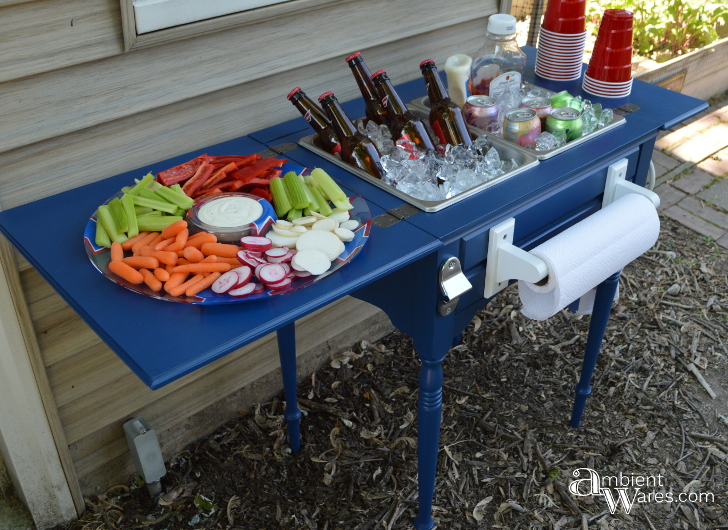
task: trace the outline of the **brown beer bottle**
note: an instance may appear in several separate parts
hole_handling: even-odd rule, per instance
[[[370,120],[378,124],[388,125],[388,119],[386,111],[382,105],[375,88],[371,80],[371,74],[359,52],[356,52],[345,59],[349,65],[355,78],[363,97],[366,108],[366,117]]]
[[[296,87],[288,94],[287,98],[301,113],[309,124],[316,132],[318,136],[320,146],[328,152],[336,154],[340,152],[340,144],[337,136],[331,124],[330,120],[314,101],[307,97],[300,87]]]
[[[329,91],[319,96],[319,101],[330,120],[340,142],[341,149],[339,154],[344,161],[365,171],[376,178],[380,179],[384,176],[385,172],[380,162],[380,155],[375,145],[370,139],[358,132],[356,128],[338,102],[333,92]]]
[[[395,142],[400,139],[411,140],[420,151],[434,150],[434,145],[424,124],[408,110],[395,90],[384,69],[372,74],[372,80],[378,92],[383,106],[386,110],[388,115],[390,131]]]
[[[472,142],[468,129],[463,117],[461,108],[450,99],[439,75],[434,60],[428,59],[420,64],[421,71],[425,80],[431,107],[429,120],[433,130],[442,144],[447,143],[453,145],[461,145],[468,147]]]

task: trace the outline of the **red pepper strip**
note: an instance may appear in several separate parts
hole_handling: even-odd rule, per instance
[[[161,172],[157,174],[157,180],[164,185],[167,186],[184,181],[192,177],[202,164],[208,161],[210,157],[208,155],[204,154],[192,160]]]
[[[230,189],[230,191],[236,191],[245,184],[242,181],[238,180],[234,180],[233,182],[232,180],[232,185]]]
[[[241,187],[244,189],[258,187],[263,187],[267,188],[269,185],[269,180],[261,178],[255,178],[244,182]]]
[[[239,180],[246,182],[261,175],[273,167],[283,165],[287,160],[272,158],[267,158],[250,165],[231,173],[231,176]]]
[[[263,198],[272,203],[272,197],[271,195],[266,189],[262,188],[255,188],[249,191],[250,194],[256,195]]]
[[[221,167],[231,162],[235,162],[239,169],[255,162],[261,159],[260,155],[254,154],[250,155],[244,156],[229,155],[231,156],[220,156],[212,157],[211,163],[217,167]]]
[[[194,176],[187,180],[182,187],[183,192],[189,196],[192,197],[197,189],[205,182],[208,180],[214,169],[214,168],[211,164],[203,163],[198,169]]]
[[[269,170],[264,174],[256,178],[264,179],[270,182],[273,178],[280,177],[282,173],[282,170],[278,169],[273,169]]]
[[[194,199],[197,200],[201,198],[220,193],[222,193],[222,191],[220,188],[216,187],[216,188],[200,193],[196,193]]]
[[[223,183],[218,183],[216,187],[219,189],[224,190],[231,188],[235,183],[240,181],[235,180],[231,180]]]
[[[215,171],[207,181],[199,188],[204,189],[210,189],[216,186],[220,182],[227,177],[228,174],[233,172],[238,169],[236,163],[232,162],[222,168]]]

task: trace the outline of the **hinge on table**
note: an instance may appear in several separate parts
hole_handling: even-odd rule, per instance
[[[641,108],[639,105],[629,103],[620,106],[614,109],[614,113],[623,116],[629,114],[638,110]]]
[[[379,227],[383,228],[391,226],[402,220],[407,218],[413,215],[419,211],[418,207],[408,204],[403,204],[395,208],[386,211],[373,219],[372,220],[373,225]]]
[[[263,158],[272,157],[282,154],[297,148],[299,146],[293,142],[286,142],[284,143],[270,147],[269,148],[257,153],[257,154]]]

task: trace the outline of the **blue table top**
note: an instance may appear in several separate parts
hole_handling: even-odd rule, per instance
[[[211,155],[246,154],[262,151],[266,147],[246,136],[183,155],[15,208],[0,212],[0,230],[84,320],[149,387],[155,389],[171,382],[355,290],[360,287],[437,249],[442,243],[406,222],[385,229],[373,227],[366,245],[353,261],[324,280],[300,290],[266,300],[218,306],[203,306],[160,301],[123,289],[95,270],[85,253],[82,237],[84,227],[96,208],[124,186],[150,171],[157,172],[188,160],[204,152]],[[377,204],[369,202],[372,218],[384,212]]]

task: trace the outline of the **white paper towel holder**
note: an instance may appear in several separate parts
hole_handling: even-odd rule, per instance
[[[509,218],[490,229],[486,267],[484,293],[484,298],[490,298],[505,288],[511,279],[522,280],[535,284],[548,276],[548,269],[544,261],[513,244],[515,218]],[[660,205],[659,195],[631,182],[626,181],[626,175],[628,164],[628,159],[622,159],[609,166],[603,201],[602,208],[624,196],[630,193],[636,193],[649,198],[656,208]]]

